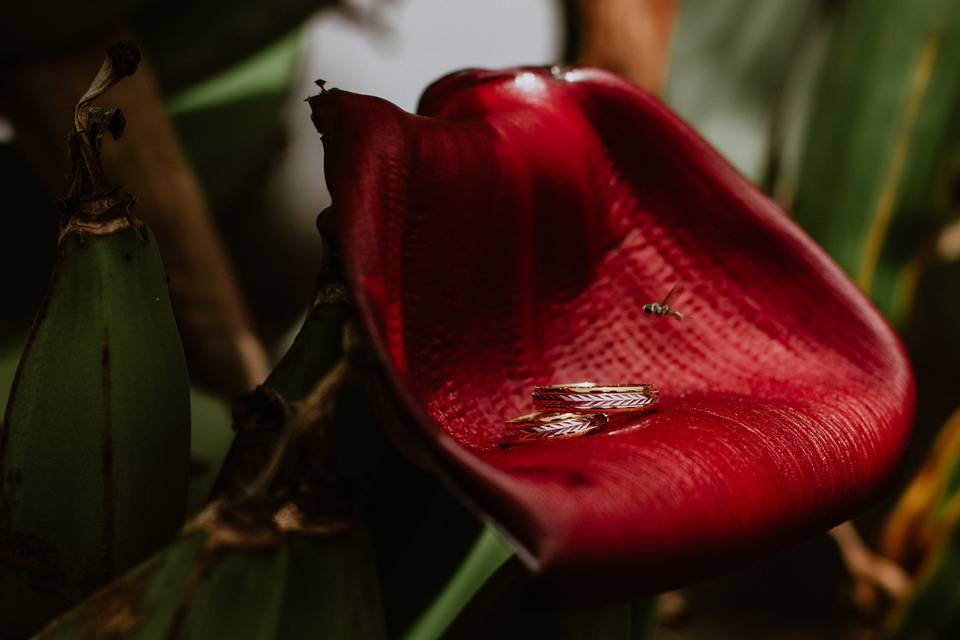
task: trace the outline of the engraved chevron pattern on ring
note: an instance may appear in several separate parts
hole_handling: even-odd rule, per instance
[[[634,385],[600,385],[590,382],[553,385],[535,387],[532,396],[534,407],[539,410],[552,409],[560,409],[569,411],[620,410],[637,410],[653,404],[657,401],[658,391],[651,385],[646,384]]]
[[[551,411],[539,411],[506,421],[507,432],[507,442],[513,444],[548,439],[572,438],[595,431],[607,423],[607,416],[602,413],[578,413]]]

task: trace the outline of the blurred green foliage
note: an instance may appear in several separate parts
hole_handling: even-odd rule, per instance
[[[919,261],[951,207],[951,153],[957,144],[957,107],[960,101],[960,7],[953,0],[919,0],[909,3],[872,0],[850,0],[843,5],[835,35],[824,65],[808,131],[794,212],[801,225],[840,263],[892,322],[900,325],[911,308]]]
[[[287,126],[291,110],[301,105],[300,97],[290,95],[301,70],[302,31],[298,29],[288,33],[267,47],[218,74],[169,97],[168,106],[179,137],[207,195],[211,209],[262,339],[269,345],[279,338],[305,309],[313,291],[320,250],[320,241],[309,222],[296,215],[293,198],[283,197],[276,185],[288,140]],[[277,287],[275,276],[284,273],[285,286]]]
[[[942,421],[941,398],[956,407],[956,388],[943,376],[957,360],[955,332],[941,320],[955,313],[956,280],[942,278],[943,273],[956,270],[940,261],[934,250],[937,235],[956,210],[955,191],[960,113],[960,5],[956,0],[924,0],[908,3],[879,0],[849,0],[843,3],[821,75],[806,136],[794,210],[798,221],[856,281],[893,324],[906,329],[918,375],[919,401],[917,451],[925,450],[932,424]],[[929,450],[927,464],[903,496],[885,531],[887,551],[910,568],[918,568],[915,591],[895,610],[885,633],[894,638],[945,638],[960,633],[960,534],[956,494],[960,473],[960,453],[955,424],[949,425]],[[951,298],[930,319],[931,301],[917,298],[918,282],[926,275],[928,298]]]
[[[664,91],[665,101],[688,121],[743,173],[759,184],[764,179],[771,151],[771,135],[774,128],[783,124],[782,111],[784,97],[797,78],[808,84],[810,73],[804,73],[816,59],[820,44],[820,0],[768,0],[759,4],[754,0],[685,0],[681,5],[672,40],[667,81]],[[805,97],[808,91],[794,91],[798,97]]]
[[[906,494],[887,531],[921,552],[916,591],[888,623],[888,632],[897,638],[946,638],[960,633],[960,501],[960,421],[931,448],[931,435],[958,401],[954,379],[960,352],[955,326],[960,309],[956,303],[957,265],[934,251],[938,233],[957,211],[956,183],[960,168],[960,1],[926,0],[908,3],[886,0],[780,3],[686,0],[676,29],[670,79],[666,99],[741,169],[783,203],[802,225],[862,287],[883,313],[904,332],[917,368],[919,392],[918,431],[911,458],[930,457],[926,470]]]
[[[167,102],[169,113],[207,195],[215,205],[227,203],[240,185],[263,166],[262,155],[274,156],[283,143],[283,120],[297,66],[301,38],[298,30],[289,33],[269,46],[221,73],[172,95]]]
[[[105,638],[179,638],[185,640],[244,638],[295,640],[321,637],[375,640],[384,637],[368,539],[360,530],[348,529],[337,532],[283,534],[278,540],[241,539],[219,546],[200,530],[185,534],[180,540],[98,593],[81,606],[57,620],[37,637],[42,639]]]
[[[322,9],[347,4],[339,0],[274,0],[270,2],[213,0],[198,2],[187,0],[148,1],[130,15],[130,25],[143,44],[166,91],[180,90],[204,81],[258,52],[271,49],[288,34],[302,25],[308,18]],[[278,74],[276,79],[280,80],[285,76]]]
[[[942,517],[939,539],[934,540],[931,550],[920,570],[914,590],[914,594],[894,610],[884,635],[891,640],[936,640],[955,637],[960,628],[960,561],[960,499],[956,496],[941,507]]]

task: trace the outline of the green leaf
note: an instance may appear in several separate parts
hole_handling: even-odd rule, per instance
[[[947,210],[946,165],[956,141],[958,104],[960,92],[960,3],[955,0],[921,0],[905,3],[894,0],[852,0],[845,4],[822,74],[807,136],[795,209],[797,220],[841,265],[894,323],[901,321],[910,308],[919,256]]]
[[[460,612],[487,581],[513,554],[513,550],[494,529],[488,526],[483,529],[474,546],[468,553],[460,567],[451,578],[448,584],[430,606],[404,635],[404,640],[435,640],[441,637]]]
[[[371,547],[367,535],[355,526],[325,533],[287,533],[272,541],[228,542],[227,546],[210,544],[210,534],[196,532],[184,535],[180,540],[135,569],[47,627],[37,637],[42,640],[65,640],[73,638],[133,638],[141,640],[230,638],[234,640],[295,640],[313,638],[356,640],[380,640],[385,635]]]
[[[239,192],[248,190],[247,185],[251,176],[262,176],[264,167],[270,164],[283,144],[283,117],[299,59],[301,34],[299,30],[287,35],[270,46],[221,73],[170,97],[167,106],[186,153],[216,211],[233,204]]]
[[[200,534],[182,537],[178,542],[137,567],[123,577],[96,593],[80,606],[56,620],[35,637],[44,640],[71,640],[79,638],[97,638],[102,630],[109,630],[114,636],[147,640],[165,638],[170,619],[174,618],[180,601],[179,594],[182,586],[188,582],[193,572],[203,539]]]
[[[234,436],[230,409],[223,401],[209,394],[193,389],[191,393],[191,465],[188,492],[187,516],[197,512],[208,500],[219,470]]]
[[[741,171],[756,182],[760,181],[766,169],[771,130],[779,99],[788,88],[793,76],[807,66],[810,58],[816,55],[818,2],[814,0],[721,0],[684,0],[672,39],[669,72],[664,99],[728,158]]]
[[[321,8],[336,6],[338,0],[277,0],[268,3],[249,0],[209,0],[205,2],[194,2],[190,0],[151,0],[133,14],[131,22],[163,85],[169,90],[178,90],[201,81],[234,65],[298,27]]]
[[[554,638],[558,640],[579,640],[585,638],[603,638],[607,640],[647,640],[653,638],[656,620],[656,598],[641,599],[634,602],[615,603],[603,606],[578,606],[575,600],[558,607],[547,606],[543,601],[534,601],[528,591],[533,576],[517,561],[512,549],[491,526],[485,526],[475,544],[439,595],[404,635],[404,640],[436,640],[440,638],[455,640],[471,640],[492,637],[507,640],[533,638]]]
[[[806,141],[795,210],[798,221],[847,271],[893,323],[902,324],[914,307],[914,289],[932,239],[950,211],[950,184],[956,161],[960,100],[960,2],[956,0],[921,0],[910,3],[875,0],[849,0],[843,9],[820,82]],[[955,584],[960,571],[960,533],[958,521],[956,458],[952,451],[941,450],[943,438],[923,475],[915,482],[888,524],[886,545],[912,563],[917,552],[925,554],[914,592],[896,609],[885,635],[896,638],[937,638],[951,636],[960,624],[960,602]],[[925,409],[928,414],[938,386],[933,375],[933,386],[926,385]],[[937,355],[950,345],[940,342]]]

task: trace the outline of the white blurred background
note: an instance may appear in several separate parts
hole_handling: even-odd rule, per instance
[[[496,68],[524,64],[548,64],[559,58],[562,28],[559,4],[553,0],[405,0],[398,2],[368,2],[359,9],[368,12],[373,21],[360,22],[337,12],[323,12],[306,26],[303,41],[303,64],[292,97],[288,122],[290,137],[286,156],[279,169],[271,196],[285,201],[295,221],[312,226],[317,213],[330,203],[322,177],[323,150],[302,98],[317,92],[314,80],[322,77],[330,87],[380,96],[412,112],[419,97],[428,84],[450,71],[470,67]]]

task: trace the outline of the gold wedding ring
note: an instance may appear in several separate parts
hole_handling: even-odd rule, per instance
[[[534,408],[540,410],[591,411],[635,411],[657,403],[658,391],[650,384],[632,385],[600,385],[590,382],[540,386],[535,387],[532,396]]]
[[[506,442],[510,444],[519,444],[546,439],[556,439],[571,438],[587,434],[604,426],[607,422],[607,416],[602,413],[579,413],[556,411],[539,411],[514,418],[506,422]]]

